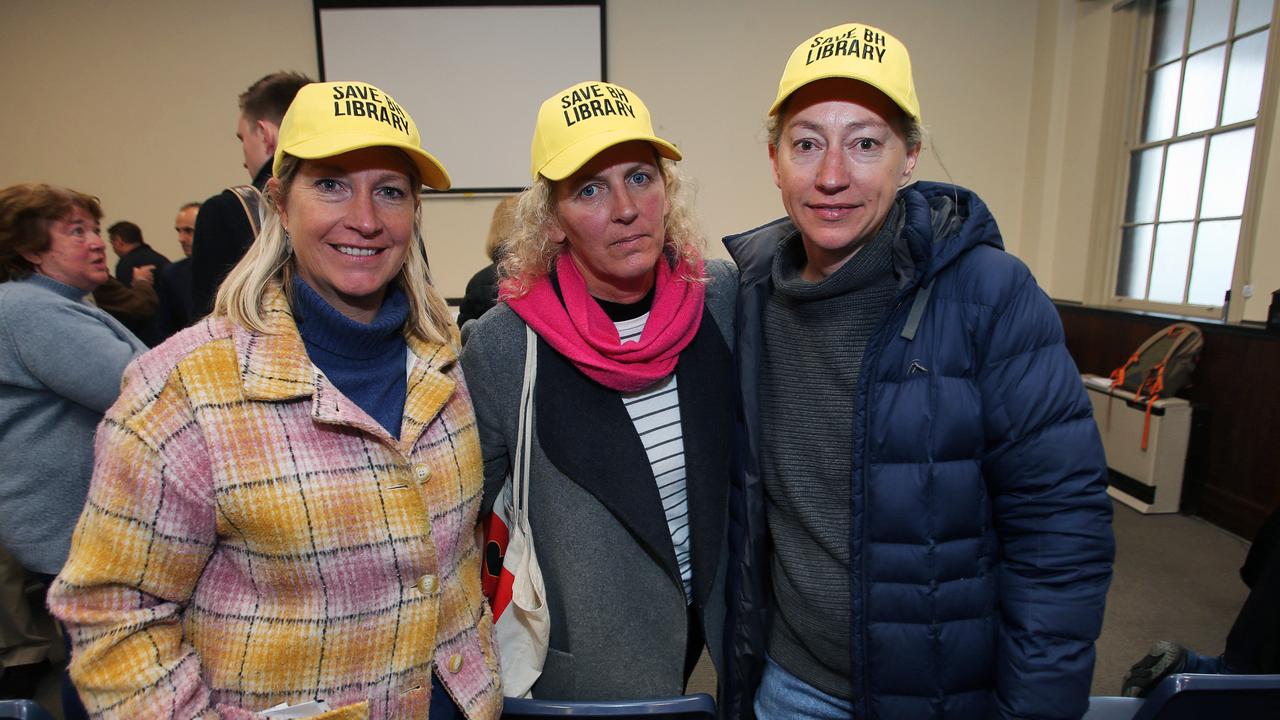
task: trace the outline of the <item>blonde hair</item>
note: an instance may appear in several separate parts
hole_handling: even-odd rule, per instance
[[[271,293],[282,290],[292,305],[292,277],[296,270],[296,263],[289,240],[281,223],[278,207],[287,197],[302,161],[285,153],[275,187],[264,193],[266,212],[261,231],[247,253],[231,271],[218,290],[213,312],[214,317],[224,317],[235,324],[260,333],[268,332],[263,312],[265,298]],[[404,264],[397,277],[409,303],[409,317],[405,325],[405,334],[444,344],[455,344],[456,332],[446,303],[430,282],[430,275],[421,234],[420,202],[415,192],[414,235]],[[419,188],[422,182],[413,163],[406,162],[410,169],[411,187]]]
[[[517,196],[514,220],[515,226],[506,247],[506,255],[499,263],[499,276],[512,281],[503,288],[515,298],[527,293],[538,280],[549,274],[559,254],[567,248],[567,244],[555,240],[552,230],[555,226],[555,183],[539,175],[530,187]],[[664,255],[671,259],[683,259],[691,270],[699,266],[706,243],[693,215],[691,183],[672,160],[660,158],[658,166],[665,185],[666,208],[664,220]],[[684,281],[705,282],[705,276],[684,276]]]
[[[486,245],[486,253],[492,262],[496,263],[501,260],[507,240],[512,234],[515,223],[515,210],[517,202],[517,196],[509,196],[502,199],[495,208],[492,218]]]

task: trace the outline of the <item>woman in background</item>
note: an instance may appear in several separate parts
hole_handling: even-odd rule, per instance
[[[0,542],[34,578],[50,582],[66,561],[74,526],[83,506],[92,471],[94,432],[108,407],[118,396],[125,365],[147,347],[120,323],[88,301],[89,294],[110,279],[99,225],[103,212],[96,197],[48,184],[20,184],[0,190],[0,457],[6,458],[0,477]],[[73,691],[67,686],[63,705],[67,718],[84,716]]]
[[[498,291],[497,267],[505,252],[505,246],[513,231],[516,197],[505,197],[495,208],[492,218],[486,245],[486,252],[492,263],[478,272],[468,282],[457,320],[459,328],[468,321],[479,317],[496,304]]]
[[[600,81],[571,86],[542,104],[532,144],[533,185],[519,197],[510,255],[501,263],[503,303],[469,325],[463,362],[474,397],[484,459],[486,504],[493,504],[513,463],[528,327],[538,335],[534,414],[535,439],[529,481],[529,517],[550,611],[550,648],[533,696],[564,699],[628,699],[680,695],[703,648],[719,660],[724,612],[725,522],[732,411],[730,377],[735,274],[727,263],[702,261],[703,239],[694,228],[673,145],[655,136],[644,103],[629,90]]]
[[[355,82],[311,84],[300,90],[281,124],[262,235],[220,288],[213,316],[180,332],[130,367],[122,395],[104,421],[90,495],[68,563],[51,593],[51,608],[71,628],[75,649],[71,672],[91,712],[103,718],[252,718],[277,705],[311,707],[322,718],[497,718],[501,706],[491,620],[479,589],[480,557],[475,531],[482,490],[481,460],[471,405],[456,357],[457,336],[443,301],[429,283],[419,219],[420,186],[447,188],[450,180],[439,162],[422,148],[414,121],[381,89]]]

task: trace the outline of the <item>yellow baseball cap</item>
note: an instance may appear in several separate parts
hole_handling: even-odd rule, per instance
[[[326,158],[369,147],[387,146],[403,150],[419,169],[424,185],[441,190],[449,189],[451,182],[446,170],[434,156],[422,149],[420,134],[412,118],[392,97],[372,85],[361,82],[325,82],[307,84],[299,90],[281,122],[272,173],[278,173],[285,153],[304,159]]]
[[[647,107],[633,92],[608,82],[592,81],[574,85],[554,95],[543,102],[539,111],[532,144],[532,175],[535,179],[540,174],[550,180],[557,181],[568,177],[603,150],[627,141],[642,140],[651,143],[661,156],[673,160],[680,160],[682,155],[673,144],[655,136]]]
[[[865,25],[848,23],[823,30],[800,44],[792,53],[780,81],[777,96],[767,114],[775,115],[789,96],[801,87],[817,80],[829,78],[847,78],[862,81],[880,90],[911,117],[920,120],[920,107],[914,86],[910,60],[906,47],[896,38],[880,29]]]

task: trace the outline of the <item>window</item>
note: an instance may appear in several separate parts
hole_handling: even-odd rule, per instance
[[[1145,0],[1141,9],[1150,33],[1150,50],[1143,63],[1143,100],[1129,153],[1128,185],[1120,228],[1113,301],[1181,312],[1220,312],[1233,281],[1252,164],[1274,0]]]

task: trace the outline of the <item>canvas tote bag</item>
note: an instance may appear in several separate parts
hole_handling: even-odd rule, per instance
[[[496,501],[486,528],[485,591],[493,608],[495,633],[504,695],[511,697],[529,697],[531,688],[542,672],[549,642],[550,622],[544,583],[533,546],[528,515],[529,474],[533,440],[533,389],[536,378],[536,333],[526,326],[526,349],[524,378],[521,392],[517,438],[511,473]]]

